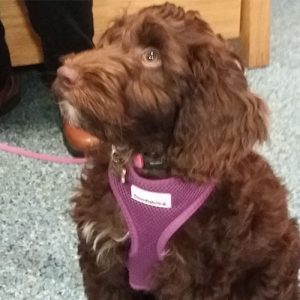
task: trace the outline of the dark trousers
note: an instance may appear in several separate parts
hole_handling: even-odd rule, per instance
[[[44,60],[47,71],[54,73],[59,65],[59,57],[68,53],[82,51],[93,47],[92,38],[94,33],[93,29],[92,0],[49,1],[43,0],[36,1],[24,0],[26,5],[31,23],[34,29],[40,37],[44,56]],[[11,71],[11,63],[8,49],[5,40],[5,35],[4,28],[0,19],[0,87],[3,86],[7,78]]]

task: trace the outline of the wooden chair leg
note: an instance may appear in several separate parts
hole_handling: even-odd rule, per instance
[[[242,0],[241,22],[240,35],[241,47],[241,51],[242,57],[246,66],[250,68],[266,66],[269,62],[270,50],[270,30],[271,8],[271,0]]]

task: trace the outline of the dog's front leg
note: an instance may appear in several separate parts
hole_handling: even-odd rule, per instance
[[[296,262],[293,266],[292,262],[284,261],[284,258],[279,256],[273,259],[279,262],[274,262],[261,268],[250,270],[239,280],[238,280],[233,284],[229,300],[237,300],[241,299],[246,300],[300,300],[300,292],[298,282],[297,266]],[[280,263],[282,260],[283,264]]]
[[[107,256],[101,259],[112,259],[115,263],[108,269],[97,262],[97,255],[87,246],[85,242],[81,240],[79,247],[79,258],[81,270],[82,270],[84,287],[86,295],[88,300],[133,300],[132,292],[128,284],[127,274],[126,269],[115,252],[107,254]],[[115,258],[107,257],[110,255],[115,255]]]

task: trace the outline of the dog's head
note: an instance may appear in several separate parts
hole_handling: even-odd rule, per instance
[[[167,158],[173,169],[182,174],[193,178],[216,177],[251,150],[255,143],[264,141],[267,136],[265,121],[266,108],[261,100],[249,91],[242,65],[237,57],[227,46],[223,39],[213,33],[210,27],[193,11],[185,12],[182,8],[168,4],[146,8],[133,15],[125,15],[119,19],[105,32],[95,49],[67,57],[59,71],[54,87],[60,98],[63,113],[70,121],[91,132],[107,142],[118,145],[128,144],[136,153],[146,149],[154,152],[163,149],[167,154]]]

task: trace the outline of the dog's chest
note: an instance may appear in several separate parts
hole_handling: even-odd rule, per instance
[[[139,290],[149,290],[151,285],[150,280],[152,268],[164,259],[165,247],[169,239],[202,205],[209,196],[214,188],[214,184],[208,183],[201,185],[181,181],[177,178],[172,178],[157,180],[151,180],[140,177],[131,167],[127,174],[125,183],[121,183],[115,176],[109,173],[110,184],[115,197],[128,226],[131,242],[130,251],[127,262],[127,266],[129,271],[129,282],[132,288]]]

